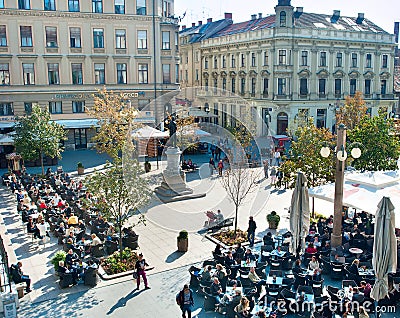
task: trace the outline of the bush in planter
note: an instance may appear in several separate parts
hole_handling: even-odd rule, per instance
[[[277,211],[272,211],[271,213],[267,215],[267,220],[269,224],[269,228],[272,229],[277,229],[278,226],[280,221],[280,216],[275,212]]]
[[[67,254],[63,251],[58,251],[52,259],[51,262],[54,266],[55,271],[57,272],[59,267],[59,262],[61,261],[65,261],[66,255]]]
[[[135,269],[135,265],[138,258],[136,252],[135,252],[128,248],[125,248],[122,252],[122,259],[121,259],[119,251],[115,252],[107,258],[103,259],[101,265],[106,273],[110,275],[128,271]]]
[[[82,163],[80,162],[78,162],[77,165],[78,175],[80,175],[84,174],[84,167]]]
[[[183,231],[180,231],[179,235],[177,238],[178,251],[183,252],[187,252],[188,250],[188,232],[185,230],[181,230]]]

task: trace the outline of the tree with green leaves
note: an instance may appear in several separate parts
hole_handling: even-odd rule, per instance
[[[122,230],[124,225],[131,217],[136,216],[133,226],[140,224],[145,224],[145,219],[139,209],[145,206],[151,198],[152,192],[149,186],[148,180],[143,177],[144,172],[141,168],[137,160],[129,159],[128,156],[124,156],[124,160],[116,157],[112,163],[108,162],[105,165],[103,170],[97,170],[85,179],[88,189],[95,198],[94,205],[100,212],[100,213],[115,223],[119,233],[119,250],[122,258]]]
[[[93,138],[93,140],[96,144],[96,149],[101,153],[107,153],[111,158],[116,158],[120,155],[126,144],[129,132],[139,128],[141,126],[133,120],[138,116],[138,110],[134,108],[122,93],[108,92],[105,87],[104,89],[98,91],[94,96],[94,104],[91,108],[87,108],[86,111],[90,116],[96,118],[100,127],[99,128],[97,133]]]
[[[400,156],[400,141],[398,137],[395,133],[395,127],[393,119],[387,117],[383,111],[377,116],[371,117],[367,116],[362,119],[358,125],[348,132],[348,136],[349,144],[346,148],[350,149],[352,143],[356,142],[361,144],[361,154],[360,158],[354,160],[352,164],[356,169],[361,170],[375,171],[384,170],[397,170],[397,161]]]
[[[361,92],[357,91],[354,96],[346,96],[344,105],[340,106],[337,110],[336,117],[337,124],[344,124],[348,130],[351,130],[358,126],[361,121],[367,116],[367,108]]]
[[[31,114],[21,117],[17,117],[15,129],[15,147],[17,152],[21,155],[24,160],[35,160],[39,159],[41,163],[42,174],[44,175],[44,167],[43,160],[45,156],[61,158],[61,154],[64,149],[61,145],[60,142],[67,139],[66,137],[66,133],[62,126],[51,120],[50,112],[46,109],[42,109],[38,104],[33,105]]]

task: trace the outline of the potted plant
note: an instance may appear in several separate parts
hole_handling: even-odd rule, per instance
[[[65,261],[66,255],[67,254],[63,251],[58,251],[51,260],[51,262],[54,266],[55,271],[56,273],[58,272],[59,264],[60,261]]]
[[[151,171],[151,164],[150,162],[146,160],[144,165],[145,169],[146,174],[147,173]]]
[[[181,252],[187,252],[188,250],[188,232],[185,230],[181,230],[183,231],[180,231],[178,238],[177,236],[177,241],[178,251]]]
[[[267,215],[267,220],[269,224],[269,228],[272,229],[277,229],[278,226],[280,221],[280,216],[275,212],[277,211],[272,211],[271,213]]]
[[[79,163],[78,161],[77,166],[78,175],[83,175],[84,173],[84,167],[82,163],[80,161]]]

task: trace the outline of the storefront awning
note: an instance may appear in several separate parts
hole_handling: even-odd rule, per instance
[[[97,119],[80,119],[76,120],[55,120],[55,122],[63,126],[65,130],[66,129],[75,129],[97,127],[99,127]]]
[[[15,122],[1,122],[0,120],[0,129],[11,128],[15,126]]]

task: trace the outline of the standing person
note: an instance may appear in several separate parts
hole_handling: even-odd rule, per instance
[[[142,276],[145,285],[145,289],[150,289],[150,287],[148,285],[146,274],[145,269],[146,271],[146,266],[149,266],[143,257],[143,255],[141,252],[138,256],[138,260],[137,261],[135,267],[137,271],[137,288],[135,289],[139,290],[140,284],[140,276]]]
[[[214,159],[212,156],[209,161],[210,176],[212,176],[213,175],[213,171],[216,170]]]
[[[250,216],[249,218],[248,231],[247,229],[248,235],[248,240],[250,244],[249,246],[252,247],[254,244],[256,226],[256,222],[254,221],[252,216]]]
[[[267,159],[263,161],[264,175],[264,177],[266,180],[269,176],[268,175],[269,164]]]
[[[276,148],[274,153],[275,165],[278,166],[280,165],[281,158],[281,154],[278,150],[278,148]]]
[[[192,291],[187,284],[185,284],[182,290],[177,294],[176,299],[177,303],[180,307],[182,311],[182,318],[186,318],[186,311],[188,314],[187,318],[191,318],[191,315],[193,304],[194,306],[193,293]]]
[[[219,145],[218,145],[215,150],[215,158],[216,160],[220,160],[221,156],[221,149],[219,147]]]
[[[223,162],[222,160],[219,160],[218,165],[218,172],[220,177],[222,177],[222,171],[224,167]]]
[[[271,185],[275,185],[276,181],[276,176],[277,172],[275,166],[272,166],[270,173],[271,179]]]

